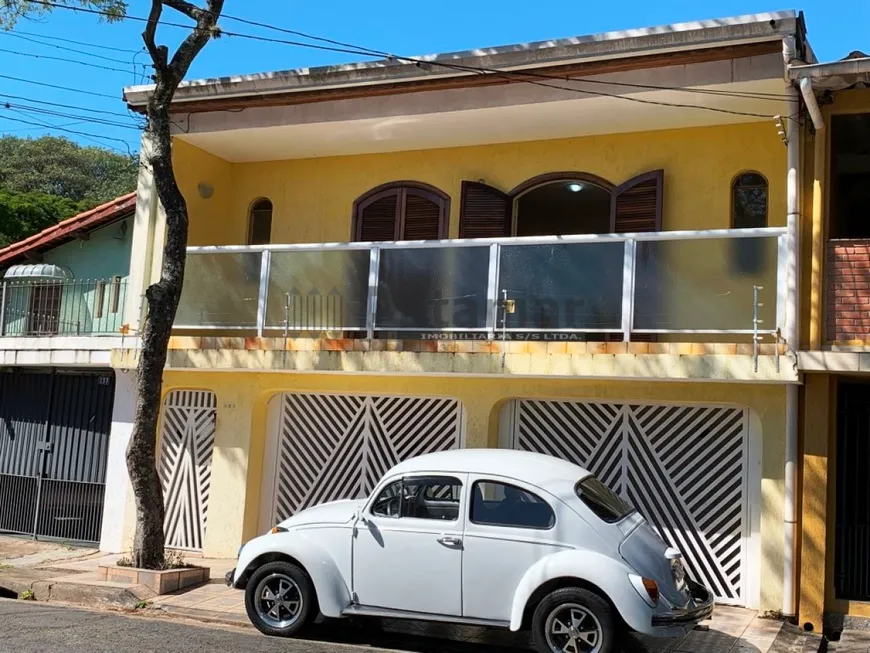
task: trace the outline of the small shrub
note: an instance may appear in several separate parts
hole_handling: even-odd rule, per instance
[[[35,596],[32,590],[28,589],[21,592],[19,596],[20,600],[29,601],[35,601]]]
[[[132,568],[134,566],[133,563],[132,558],[128,557],[129,556],[124,556],[119,559],[116,564],[121,567],[128,567]]]
[[[183,552],[175,550],[166,550],[162,564],[155,568],[156,571],[165,571],[179,569],[183,569],[198,568],[198,566],[189,563],[185,561]],[[129,556],[124,556],[117,561],[117,566],[124,567],[135,567],[132,560]]]
[[[135,604],[134,608],[138,610],[140,609],[144,609],[150,606],[149,602],[144,600],[140,600]]]

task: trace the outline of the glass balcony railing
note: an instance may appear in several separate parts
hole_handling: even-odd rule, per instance
[[[383,334],[440,334],[559,333],[622,334],[626,340],[633,333],[674,334],[772,334],[784,323],[786,278],[786,229],[765,229],[417,242],[189,248],[186,278],[176,322],[176,329],[243,331],[264,334],[288,333],[359,332],[373,338]]]

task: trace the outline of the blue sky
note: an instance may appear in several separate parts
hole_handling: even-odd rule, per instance
[[[765,0],[624,0],[597,4],[582,0],[548,0],[530,3],[517,0],[442,0],[438,2],[371,3],[346,0],[295,3],[288,0],[226,0],[225,13],[399,54],[414,55],[491,46],[789,8],[767,4]],[[144,63],[148,56],[134,53],[141,48],[141,23],[131,21],[115,24],[100,23],[95,17],[57,9],[53,14],[19,23],[13,35],[0,33],[0,101],[14,103],[13,110],[0,107],[0,133],[36,136],[48,132],[64,135],[62,131],[10,120],[44,123],[101,137],[96,139],[66,133],[83,144],[98,142],[124,151],[137,149],[139,137],[135,129],[76,121],[83,114],[132,126],[136,124],[120,99],[122,87],[141,81],[141,72],[135,76],[133,61]],[[361,60],[354,55],[226,37],[209,45],[194,64],[190,77],[197,78],[330,64]],[[821,60],[839,59],[857,48],[870,53],[870,0],[806,0],[796,8],[805,11],[810,42]],[[294,38],[230,21],[222,22],[226,30],[290,39]],[[119,48],[124,52],[100,50],[58,41],[39,40],[38,35],[58,37]],[[7,79],[3,75],[63,86],[112,97],[104,97],[44,87]],[[160,35],[167,44],[174,44],[183,31],[165,27]],[[146,15],[146,0],[130,0],[130,15]],[[29,113],[28,106],[37,106],[69,116]],[[70,63],[70,58],[120,70],[112,71]],[[27,57],[3,51],[58,57],[66,61]],[[88,56],[51,47],[48,43],[98,55]],[[54,102],[69,108],[37,105],[33,101]],[[113,112],[109,114],[85,113],[82,108]],[[180,20],[168,9],[164,17]]]

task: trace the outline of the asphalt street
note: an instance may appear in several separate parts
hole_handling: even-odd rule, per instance
[[[495,645],[456,641],[416,635],[388,633],[375,628],[362,628],[343,623],[332,623],[315,626],[304,640],[269,638],[251,629],[209,625],[175,620],[97,611],[89,611],[47,604],[0,599],[0,653],[282,653],[303,653],[408,651],[420,653],[505,653],[518,650],[515,646]]]

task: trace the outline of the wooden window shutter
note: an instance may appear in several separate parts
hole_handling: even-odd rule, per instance
[[[611,202],[611,232],[616,233],[654,232],[661,230],[662,216],[663,182],[663,170],[655,170],[640,175],[624,183],[613,191]]]
[[[611,202],[611,232],[616,233],[635,233],[656,232],[661,230],[662,220],[663,183],[664,171],[660,169],[644,173],[631,179],[613,190]],[[630,340],[637,342],[656,342],[656,334],[631,334]],[[606,334],[609,341],[620,341],[624,338],[621,333]]]
[[[463,181],[460,210],[459,238],[482,238],[507,237],[511,236],[512,220],[512,198],[507,194],[495,188],[480,182]]]
[[[400,195],[400,239],[405,240],[433,240],[442,239],[447,237],[448,208],[445,201],[436,195],[423,190],[412,188],[403,188]]]
[[[355,241],[374,242],[399,240],[399,224],[400,188],[392,188],[375,194],[367,198],[355,206],[353,236]]]

